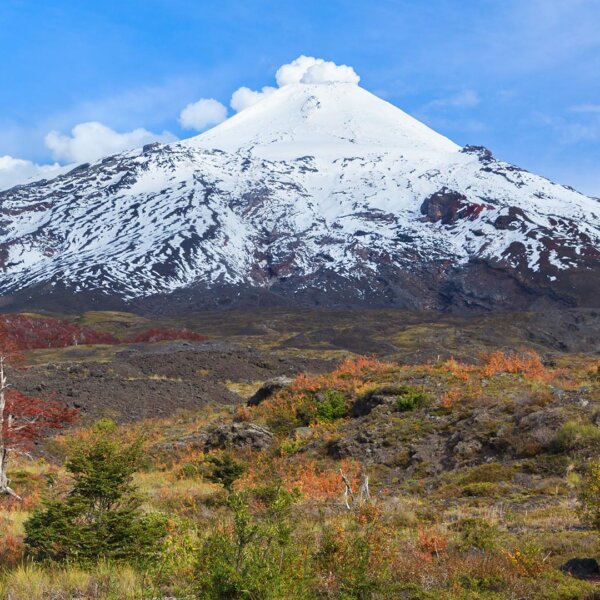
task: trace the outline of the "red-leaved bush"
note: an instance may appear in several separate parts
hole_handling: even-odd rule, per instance
[[[15,367],[23,363],[23,355],[10,327],[4,322],[0,322],[0,496],[6,495],[21,499],[11,488],[8,473],[9,457],[15,454],[25,454],[34,447],[36,442],[53,430],[59,429],[75,421],[78,411],[67,406],[53,399],[38,398],[26,395],[11,387],[7,377],[6,366],[9,362]]]
[[[124,339],[120,339],[109,333],[102,332],[86,327],[82,327],[61,319],[38,317],[16,314],[0,315],[0,327],[4,341],[9,343],[11,347],[21,351],[46,348],[62,348],[71,346],[101,344],[112,345],[130,343],[153,342],[175,340],[206,341],[206,336],[188,330],[152,328]]]
[[[0,316],[0,326],[4,335],[20,350],[27,350],[43,348],[59,348],[78,345],[97,344],[116,344],[120,341],[113,335],[88,328],[78,326],[63,320],[47,318],[30,317],[25,315],[11,314]]]
[[[5,415],[11,416],[3,420],[3,429],[2,434],[3,440],[12,452],[27,452],[33,448],[37,440],[43,437],[52,430],[56,430],[74,422],[78,414],[78,410],[69,408],[62,402],[49,398],[40,398],[26,395],[15,389],[11,388],[6,391]]]

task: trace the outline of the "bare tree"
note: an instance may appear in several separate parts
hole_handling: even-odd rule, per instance
[[[78,412],[55,400],[38,398],[25,395],[12,388],[8,382],[6,370],[9,358],[12,363],[22,361],[22,356],[16,344],[8,333],[5,326],[0,325],[0,495],[8,495],[21,500],[19,495],[11,488],[8,474],[9,454],[28,454],[37,441],[51,430],[60,428],[74,421]]]
[[[359,489],[358,498],[352,489],[351,484],[346,476],[340,467],[340,475],[344,484],[345,488],[343,497],[345,505],[348,510],[351,510],[366,503],[370,500],[369,482],[369,478],[366,474]]]

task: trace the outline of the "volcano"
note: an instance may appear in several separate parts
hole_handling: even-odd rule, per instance
[[[106,308],[150,312],[200,308],[265,305],[385,306],[458,312],[600,306],[600,202],[497,159],[483,146],[460,146],[354,83],[296,83],[284,87],[202,135],[169,145],[154,144],[79,166],[67,174],[0,192],[0,292],[4,309],[41,308],[67,310]]]

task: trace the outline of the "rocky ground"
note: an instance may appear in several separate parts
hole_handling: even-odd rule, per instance
[[[332,364],[327,360],[297,357],[272,356],[251,348],[241,348],[224,343],[163,342],[156,344],[139,344],[124,350],[114,352],[108,360],[73,360],[45,363],[14,372],[13,383],[23,393],[55,397],[80,410],[80,420],[87,422],[102,417],[110,417],[120,422],[167,416],[186,410],[198,410],[210,404],[236,404],[243,401],[239,386],[258,386],[267,379],[281,375],[294,376],[303,371],[320,372]]]

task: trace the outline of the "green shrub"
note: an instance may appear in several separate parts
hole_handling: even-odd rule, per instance
[[[420,388],[413,386],[404,386],[397,389],[395,406],[397,411],[402,412],[406,412],[414,410],[424,405],[427,399],[425,392]]]
[[[471,592],[502,592],[507,587],[507,583],[503,578],[498,576],[480,577],[475,577],[467,575],[463,575],[459,577],[459,582],[462,588]],[[487,598],[489,596],[483,596]]]
[[[327,390],[324,394],[322,399],[317,403],[316,414],[318,420],[326,422],[332,422],[345,417],[348,415],[348,406],[344,394],[336,390]]]
[[[233,487],[233,483],[238,479],[246,472],[247,468],[245,464],[236,460],[228,453],[209,455],[206,459],[210,466],[208,471],[204,473],[206,479],[214,483],[222,484],[226,490],[231,491]]]
[[[203,471],[202,464],[198,462],[187,462],[182,464],[177,473],[178,478],[185,479],[198,477],[203,475]]]
[[[476,483],[472,483],[464,485],[461,490],[463,495],[469,497],[493,497],[497,496],[500,490],[499,489],[498,484],[490,482],[480,482]]]
[[[325,527],[313,559],[317,573],[321,574],[321,578],[334,576],[338,583],[339,589],[339,598],[350,599],[364,599],[380,597],[385,598],[384,582],[380,580],[382,573],[372,570],[371,557],[374,549],[366,529],[357,522],[351,523],[343,535],[329,526]]]
[[[581,485],[578,496],[579,504],[579,513],[583,521],[595,529],[600,530],[600,461],[594,461],[588,468]]]
[[[248,494],[232,493],[228,500],[231,516],[230,527],[226,522],[206,537],[200,549],[196,570],[196,583],[199,597],[207,599],[274,598],[300,597],[290,591],[303,588],[297,583],[303,569],[298,568],[298,554],[292,539],[294,527],[291,517],[291,508],[296,496],[278,487],[261,490],[258,498],[265,508],[256,515],[250,511],[251,500]]]
[[[497,547],[499,535],[498,529],[488,521],[484,519],[475,517],[462,519],[457,526],[460,533],[460,541],[459,545],[460,549],[467,551],[473,548],[483,551],[492,551]]]
[[[569,421],[563,425],[557,434],[556,441],[559,449],[563,451],[582,451],[600,448],[600,427],[590,423],[584,423],[576,421]]]
[[[484,483],[493,483],[511,480],[515,471],[515,467],[495,462],[483,464],[465,469],[459,476],[458,480],[461,484]]]
[[[73,478],[73,485],[64,497],[46,499],[25,524],[26,542],[29,553],[37,560],[73,561],[87,563],[96,562],[100,559],[143,561],[154,557],[161,538],[166,534],[166,518],[157,514],[144,514],[142,508],[143,498],[138,494],[133,482],[133,475],[138,468],[143,454],[141,438],[126,446],[119,440],[115,424],[109,421],[101,421],[93,428],[91,439],[78,442],[65,466]]]

